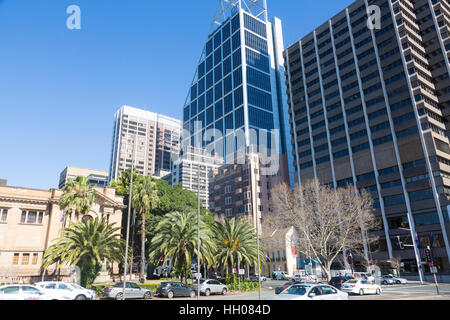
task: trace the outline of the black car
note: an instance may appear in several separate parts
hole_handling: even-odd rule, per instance
[[[297,281],[293,282],[286,282],[283,286],[277,287],[275,289],[275,294],[279,294],[286,289],[295,284],[300,284],[303,282]]]
[[[335,277],[332,277],[328,284],[335,287],[336,288],[340,290],[344,282],[348,281],[349,280],[353,279],[353,277],[343,276],[339,276]]]
[[[189,297],[193,298],[197,295],[194,289],[181,282],[162,282],[160,286],[157,288],[156,295],[157,295],[161,297],[167,297],[170,299],[174,297]]]

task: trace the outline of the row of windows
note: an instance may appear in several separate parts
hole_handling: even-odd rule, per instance
[[[22,257],[21,262],[22,265],[26,265],[30,264],[30,258],[31,254],[29,253],[22,253]],[[20,257],[20,253],[14,253],[12,264],[14,265],[18,265],[19,263]],[[32,256],[31,264],[36,265],[38,261],[38,253],[33,253]]]

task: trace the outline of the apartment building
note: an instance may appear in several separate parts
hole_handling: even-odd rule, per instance
[[[178,155],[180,148],[181,126],[181,121],[159,114],[148,111],[127,106],[122,106],[115,115],[111,160],[109,172],[109,180],[115,180],[120,176],[120,172],[131,168],[133,161],[135,167],[140,175],[161,177],[171,172],[172,158],[174,155]]]
[[[199,197],[202,204],[208,210],[210,203],[209,198],[209,174],[223,164],[223,158],[217,157],[217,155],[210,154],[204,149],[189,147],[184,147],[180,155],[174,158],[172,174],[170,178],[173,186],[177,185],[181,185],[183,189],[191,190]]]
[[[68,166],[61,172],[59,180],[58,188],[61,189],[64,187],[69,179],[75,180],[78,176],[82,176],[88,178],[90,184],[99,187],[104,187],[108,186],[108,172],[99,170],[95,170]]]
[[[417,261],[424,261],[424,247],[432,244],[439,272],[450,272],[449,222],[450,170],[449,124],[450,106],[450,60],[450,4],[443,0],[358,0],[289,47],[285,52],[287,87],[296,183],[300,183],[315,178],[336,188],[350,184],[357,190],[365,189],[373,195],[375,213],[382,223],[382,229],[374,232],[381,237],[378,244],[365,250],[373,260],[385,261],[396,256],[402,257],[406,272],[417,272]],[[402,248],[398,243],[412,244],[417,233],[420,246]],[[425,264],[424,272],[430,271]],[[381,15],[376,16],[378,8]]]
[[[248,152],[241,154],[235,154],[235,161],[231,164],[224,164],[215,170],[210,172],[209,178],[210,208],[214,218],[220,220],[232,218],[244,219],[262,234],[262,229],[261,224],[264,217],[269,214],[271,209],[269,205],[270,194],[270,190],[277,185],[281,183],[287,183],[289,180],[289,174],[287,170],[281,170],[273,175],[268,175],[264,173],[265,168],[260,159],[260,154]]]

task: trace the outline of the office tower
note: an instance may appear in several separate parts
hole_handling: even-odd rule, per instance
[[[449,240],[450,152],[448,130],[450,73],[449,58],[449,6],[447,1],[427,0],[410,1],[358,0],[294,44],[285,51],[293,147],[295,151],[296,183],[301,183],[316,176],[321,182],[337,188],[352,183],[356,189],[366,189],[374,197],[376,214],[382,222],[382,227],[378,234],[381,238],[376,248],[366,248],[366,254],[371,258],[385,261],[397,256],[402,257],[406,272],[417,271],[417,260],[424,260],[423,250],[433,237],[434,253],[439,270],[449,270]],[[420,248],[410,246],[400,249],[398,237],[403,244],[412,245],[417,232]],[[379,19],[375,16],[379,8]]]
[[[210,210],[215,218],[222,221],[225,218],[242,218],[249,222],[249,224],[255,227],[258,219],[259,226],[258,231],[262,234],[261,224],[263,217],[270,213],[270,209],[269,202],[271,189],[284,181],[281,175],[268,175],[264,174],[264,169],[259,158],[259,154],[248,151],[244,155],[236,154],[236,158],[240,156],[244,157],[243,161],[237,160],[230,164],[224,164],[209,173]]]
[[[99,187],[104,187],[108,186],[108,172],[104,171],[88,169],[74,167],[68,166],[61,172],[59,180],[58,188],[61,189],[64,187],[69,179],[75,180],[78,176],[82,176],[88,178],[90,184]]]
[[[7,184],[7,180],[5,179],[0,179],[0,186],[6,186]]]
[[[206,149],[210,153],[214,152],[225,159],[238,151],[243,152],[252,145],[264,155],[284,154],[282,166],[291,164],[289,172],[293,178],[294,170],[292,164],[287,158],[292,156],[291,145],[285,141],[289,140],[287,112],[288,108],[284,87],[283,46],[281,21],[276,18],[269,22],[265,0],[221,0],[213,22],[184,107],[183,146],[192,146]]]
[[[174,157],[172,175],[171,180],[173,185],[181,185],[182,188],[193,191],[196,195],[200,195],[200,200],[204,208],[209,209],[210,204],[209,197],[209,182],[208,177],[211,171],[217,168],[223,163],[223,159],[209,153],[203,148],[185,147],[178,157]]]
[[[154,176],[159,178],[171,172],[172,158],[173,155],[178,155],[180,149],[181,121],[162,115],[148,111],[127,106],[122,106],[115,115],[113,139],[111,157],[110,176],[110,180],[115,180],[120,176],[120,172],[131,168],[133,162],[139,174],[147,176]]]

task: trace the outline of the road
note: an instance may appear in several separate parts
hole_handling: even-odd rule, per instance
[[[439,284],[440,295],[437,295],[435,285],[432,283],[427,283],[423,285],[419,283],[411,283],[404,285],[382,285],[382,295],[349,296],[350,300],[450,300],[450,284]],[[253,292],[239,293],[230,293],[225,296],[217,295],[213,295],[208,297],[202,296],[198,300],[259,300],[259,294],[258,290]],[[264,282],[261,291],[261,299],[263,300],[274,295],[275,287],[283,285],[287,281],[279,281],[269,280]],[[197,300],[197,298],[175,298],[172,300]],[[162,299],[157,297],[154,299]]]

